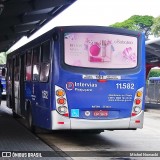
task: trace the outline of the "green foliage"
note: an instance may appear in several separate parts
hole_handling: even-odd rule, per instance
[[[0,64],[6,64],[6,58],[7,56],[5,52],[1,52],[0,55]]]
[[[118,22],[110,26],[113,26],[111,27],[122,28],[129,29],[133,30],[133,22],[130,20],[126,20],[123,22]]]
[[[133,30],[140,31],[145,33],[146,39],[148,39],[148,37],[151,33],[151,26],[153,25],[154,21],[154,17],[152,16],[144,15],[146,16],[134,15],[132,16],[128,19],[122,22],[118,22],[114,24],[110,25],[113,27],[119,28],[123,28]]]
[[[154,23],[151,28],[151,30],[153,34],[155,37],[159,37],[160,35],[160,16],[158,16],[158,17],[154,19]]]
[[[150,77],[160,77],[160,69],[151,69],[148,75],[148,79]]]

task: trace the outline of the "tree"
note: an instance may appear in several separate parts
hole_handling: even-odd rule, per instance
[[[114,24],[110,25],[113,27],[122,28],[133,30],[140,31],[145,33],[146,39],[148,39],[148,37],[151,33],[151,26],[153,25],[154,21],[154,17],[152,16],[144,15],[146,16],[134,15],[132,16],[128,19],[122,22],[118,22]]]
[[[6,53],[5,52],[1,52],[0,55],[0,64],[6,64]]]
[[[154,24],[152,26],[151,30],[153,34],[155,37],[159,37],[160,35],[160,16],[158,16],[158,17],[154,19]]]
[[[148,75],[148,77],[160,77],[160,69],[151,69]]]

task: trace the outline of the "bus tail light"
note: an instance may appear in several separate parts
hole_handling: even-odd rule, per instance
[[[137,97],[142,97],[142,92],[141,91],[137,91],[136,93]]]
[[[62,105],[66,103],[66,99],[62,97],[60,98],[58,98],[57,101],[58,104]]]
[[[135,95],[133,103],[132,111],[131,116],[135,116],[139,114],[141,112],[142,108],[143,93],[143,88],[139,88],[141,89],[138,89]]]
[[[61,114],[63,114],[67,113],[68,110],[66,106],[59,106],[58,108],[58,112]]]
[[[60,89],[59,88],[56,92],[56,95],[59,97],[61,97],[65,95],[65,94],[64,90]]]
[[[141,103],[141,99],[135,99],[135,104],[138,105]]]
[[[133,111],[131,115],[132,117],[138,115],[134,112]]]
[[[138,106],[135,106],[134,108],[134,112],[139,113],[141,110],[142,109]]]
[[[55,86],[55,93],[56,105],[56,109],[59,114],[66,117],[69,117],[68,105],[65,91],[61,87]]]

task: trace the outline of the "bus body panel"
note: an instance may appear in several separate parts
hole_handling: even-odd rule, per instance
[[[31,102],[32,111],[33,117],[33,123],[38,126],[43,128],[47,128],[50,129],[51,127],[51,116],[50,112],[51,108],[50,101],[51,98],[50,93],[50,88],[48,83],[42,83],[40,84],[36,82],[32,83],[30,83],[26,82],[25,99],[26,99]]]
[[[72,111],[74,112],[77,108],[79,113],[76,118],[96,119],[96,117],[91,116],[92,117],[87,117],[84,115],[84,111],[105,110],[109,110],[111,115],[106,117],[97,117],[99,119],[105,119],[126,118],[131,116],[131,114],[132,108],[135,95],[137,90],[143,86],[138,82],[136,76],[134,81],[130,76],[130,79],[112,80],[108,80],[105,82],[97,82],[97,80],[87,80],[82,79],[82,74],[81,76],[75,75],[75,79],[73,74],[72,73],[69,77],[69,74],[65,74],[67,75],[62,76],[63,81],[60,81],[62,82],[56,85],[60,86],[64,86],[66,88],[63,88],[66,92],[70,113],[70,117],[72,117]],[[127,87],[124,89],[119,87]]]

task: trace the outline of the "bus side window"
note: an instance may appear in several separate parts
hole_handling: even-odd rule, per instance
[[[50,41],[48,41],[44,42],[41,46],[41,61],[44,62],[49,62],[50,60]]]
[[[48,81],[49,73],[50,64],[48,63],[42,63],[41,68],[40,81],[43,82],[47,82]]]
[[[34,81],[38,81],[39,80],[40,68],[39,62],[40,52],[40,46],[36,47],[33,49],[33,65],[32,80]]]
[[[32,51],[31,49],[29,50],[27,50],[26,55],[26,67],[25,72],[26,70],[25,79],[25,80],[30,81],[31,79],[31,57],[32,53],[31,55]]]
[[[47,82],[49,78],[50,63],[50,41],[46,41],[48,42],[43,43],[41,47],[41,66],[40,81],[43,82]]]
[[[12,72],[12,66],[13,60],[12,59],[8,59],[7,68],[7,76],[9,81],[9,85],[10,85],[10,81],[13,73]]]
[[[6,74],[6,69],[4,68],[2,68],[2,76],[4,76],[5,78]]]

